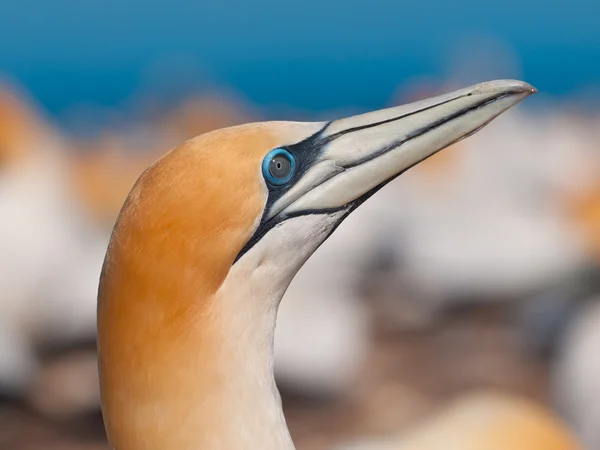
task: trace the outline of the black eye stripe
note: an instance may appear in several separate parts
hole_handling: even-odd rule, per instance
[[[278,216],[266,221],[267,214],[274,202],[287,192],[294,183],[302,177],[319,157],[322,151],[323,145],[323,134],[329,126],[331,122],[329,122],[319,131],[298,143],[287,146],[282,146],[281,149],[285,150],[291,154],[295,161],[295,170],[292,177],[288,182],[281,185],[275,185],[267,182],[267,186],[269,191],[267,201],[260,224],[254,234],[237,256],[234,263],[250,249],[272,228],[282,221],[284,217]]]

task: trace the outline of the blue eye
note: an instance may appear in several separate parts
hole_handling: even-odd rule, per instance
[[[275,185],[281,185],[287,183],[293,176],[295,168],[295,160],[291,153],[282,148],[278,148],[269,152],[263,161],[262,167],[263,175],[268,182]]]

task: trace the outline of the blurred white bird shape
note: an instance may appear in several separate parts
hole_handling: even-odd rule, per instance
[[[73,198],[63,138],[45,123],[14,94],[7,89],[0,92],[0,221],[0,332],[0,386],[7,394],[20,395],[30,385],[36,372],[35,344],[48,344],[94,337],[95,317],[95,298],[100,270],[109,234],[94,231]]]

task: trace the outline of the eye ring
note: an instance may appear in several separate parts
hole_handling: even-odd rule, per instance
[[[288,151],[282,148],[276,148],[267,154],[263,161],[262,168],[264,178],[270,183],[274,185],[282,185],[290,181],[294,174],[296,164],[293,155]]]

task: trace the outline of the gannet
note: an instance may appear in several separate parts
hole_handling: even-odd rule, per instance
[[[531,85],[520,81],[504,80],[484,83],[422,101],[334,121],[317,123],[281,122],[254,123],[218,130],[199,136],[168,152],[142,174],[127,198],[114,227],[101,276],[98,297],[98,348],[102,408],[108,438],[114,450],[227,449],[293,450],[294,446],[288,430],[273,375],[273,338],[278,306],[289,283],[303,264],[349,214],[392,179],[443,148],[474,133],[502,113],[536,91]]]

